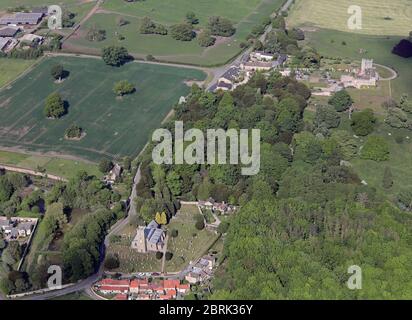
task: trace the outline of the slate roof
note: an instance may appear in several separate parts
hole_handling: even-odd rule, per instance
[[[19,29],[14,28],[7,27],[0,29],[0,37],[13,37],[17,34],[18,30]]]
[[[0,23],[1,25],[14,24],[27,24],[34,25],[38,24],[42,17],[43,17],[43,13],[17,13],[14,15],[10,15],[0,18]]]

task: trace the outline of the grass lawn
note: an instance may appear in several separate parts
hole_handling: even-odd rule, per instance
[[[360,89],[348,88],[347,90],[353,99],[356,107],[359,109],[364,109],[368,108],[373,109],[375,113],[380,114],[386,114],[385,110],[381,106],[383,102],[387,100],[390,95],[390,85],[389,81],[379,81],[377,87],[365,88]]]
[[[26,169],[37,170],[39,166],[45,169],[47,173],[63,177],[68,179],[76,175],[80,171],[85,171],[100,178],[102,174],[98,169],[98,165],[78,160],[71,160],[52,157],[33,155],[4,151],[0,151],[0,164],[14,166]]]
[[[412,188],[412,133],[407,130],[403,130],[392,128],[380,122],[377,129],[373,134],[377,134],[383,136],[387,140],[390,147],[390,160],[382,162],[377,162],[370,160],[365,160],[357,158],[350,161],[353,165],[360,178],[365,180],[369,185],[377,189],[380,193],[388,195],[393,198],[398,194],[401,189],[408,189]],[[389,190],[384,190],[382,184],[385,167],[390,167],[393,176],[394,186]],[[398,134],[404,137],[404,142],[401,144],[396,143],[395,138]]]
[[[34,7],[38,6],[57,5],[70,5],[77,4],[83,1],[79,0],[1,0],[0,3],[0,10],[4,10],[8,8],[14,8],[19,6]]]
[[[65,50],[74,51],[96,53],[104,46],[116,44],[125,46],[130,52],[139,57],[143,57],[150,54],[161,60],[188,64],[209,65],[223,64],[241,52],[239,45],[255,25],[260,24],[262,20],[280,7],[284,0],[236,0],[236,10],[230,10],[234,2],[230,0],[220,0],[213,2],[206,0],[193,1],[187,0],[179,0],[168,3],[158,0],[133,2],[129,3],[122,0],[106,1],[102,10],[94,15],[64,46]],[[209,17],[215,15],[220,15],[230,19],[236,24],[237,31],[233,37],[220,41],[214,46],[205,49],[199,46],[196,39],[188,42],[174,40],[170,35],[165,36],[153,35],[143,35],[139,33],[140,24],[143,17],[148,16],[157,22],[169,26],[184,20],[187,11],[194,11],[199,19],[200,24],[195,27],[201,29],[206,25]],[[84,38],[91,26],[106,30],[106,40],[99,42],[90,42]],[[130,23],[121,27],[117,26],[116,20],[122,16]],[[124,35],[125,39],[121,41],[118,40],[118,34]]]
[[[346,13],[351,5],[358,5],[362,10],[362,29],[350,31],[361,34],[378,35],[393,35],[404,36],[408,34],[411,29],[412,13],[411,0],[394,0],[389,2],[380,0],[359,0],[355,1],[349,0],[295,0],[296,4],[292,8],[289,21],[294,26],[303,24],[317,27],[342,31],[349,31],[347,23],[350,14]]]
[[[195,228],[195,216],[200,214],[196,205],[183,205],[177,215],[172,219],[167,227],[170,231],[174,229],[178,230],[178,236],[175,238],[171,237],[169,231],[168,251],[173,252],[173,258],[169,261],[166,262],[166,270],[170,272],[179,271],[189,264],[190,261],[194,261],[207,252],[211,245],[215,242],[218,237],[216,234],[208,230],[204,229],[200,231]]]
[[[35,63],[35,60],[12,59],[4,58],[0,58],[0,88],[4,86],[9,83],[15,79],[26,70]]]
[[[198,70],[137,63],[130,63],[119,68],[106,66],[101,59],[66,58],[50,58],[42,61],[36,68],[20,79],[10,88],[0,92],[0,147],[23,149],[29,151],[44,152],[48,156],[68,155],[72,157],[97,161],[104,157],[112,158],[137,155],[146,143],[151,131],[157,127],[169,112],[173,104],[177,102],[180,96],[188,94],[190,89],[184,82],[188,80],[205,80],[205,74]],[[68,113],[58,120],[46,119],[43,113],[44,103],[47,96],[57,90],[68,104]],[[114,83],[125,79],[134,84],[137,91],[133,94],[118,100],[112,90]],[[63,83],[55,84],[50,75],[51,66],[60,63],[71,74]],[[87,135],[78,141],[64,139],[65,130],[74,123],[82,127]]]

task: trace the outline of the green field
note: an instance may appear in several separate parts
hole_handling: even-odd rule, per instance
[[[15,79],[16,78],[36,62],[33,60],[11,59],[4,58],[0,58],[0,88],[4,86]]]
[[[349,31],[347,21],[350,15],[346,12],[351,5],[358,5],[362,10],[362,30],[349,30],[360,34],[379,35],[397,35],[401,36],[406,35],[411,31],[412,11],[412,0],[395,0],[386,2],[381,0],[359,0],[355,1],[349,0],[296,0],[290,16],[290,25],[302,25],[313,26],[321,28],[338,30],[343,31]]]
[[[75,176],[80,171],[85,171],[100,178],[102,174],[98,169],[97,165],[83,161],[64,159],[53,157],[35,155],[31,155],[20,153],[9,152],[0,150],[0,164],[14,166],[25,169],[38,170],[40,167],[46,170],[46,173],[59,176],[68,179]]]
[[[206,0],[197,1],[183,0],[165,2],[160,0],[142,1],[128,3],[122,0],[106,1],[101,11],[97,13],[88,20],[76,34],[65,43],[64,49],[69,51],[97,53],[100,48],[112,44],[123,45],[136,56],[141,58],[150,54],[161,60],[188,64],[209,65],[223,64],[241,52],[239,45],[244,40],[254,26],[261,23],[263,19],[279,8],[284,0],[240,0],[236,1],[236,10],[232,10],[233,6],[233,0],[221,0],[213,2]],[[236,24],[237,31],[233,37],[220,41],[215,45],[206,49],[199,46],[196,39],[188,42],[174,40],[170,35],[165,36],[155,35],[143,35],[139,33],[140,24],[143,17],[147,16],[159,23],[169,25],[183,21],[187,11],[194,11],[201,21],[195,28],[203,28],[207,23],[209,16],[220,15],[230,19]],[[106,30],[106,40],[99,42],[90,42],[84,38],[91,26]],[[117,26],[116,21],[119,17],[123,17],[130,23],[121,27]],[[118,40],[118,34],[124,35],[125,39],[121,41]]]
[[[137,155],[146,143],[151,131],[158,127],[179,97],[188,93],[190,89],[183,81],[188,80],[202,80],[206,77],[203,72],[191,69],[138,63],[131,63],[119,68],[108,67],[99,59],[71,58],[51,58],[45,60],[29,73],[19,80],[10,88],[0,92],[0,146],[39,152],[48,152],[47,156],[65,155],[96,161],[105,156],[111,158]],[[68,103],[68,113],[58,120],[45,119],[43,112],[45,98],[51,93],[57,90]],[[112,90],[114,83],[126,79],[135,85],[136,93],[121,99],[116,98]],[[50,76],[51,66],[60,62],[71,75],[62,83],[56,84]],[[65,130],[74,123],[84,128],[86,135],[79,141],[67,140],[63,137]]]

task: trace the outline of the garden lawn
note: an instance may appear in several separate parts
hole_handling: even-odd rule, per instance
[[[180,98],[190,93],[190,88],[185,84],[185,80],[204,80],[206,76],[202,71],[192,69],[137,63],[130,63],[118,68],[105,65],[101,59],[60,57],[43,60],[37,67],[14,83],[12,87],[0,92],[0,147],[23,149],[27,151],[44,152],[48,156],[68,155],[76,159],[86,159],[98,162],[102,157],[113,158],[128,156],[136,156],[145,145],[151,132],[159,126],[172,107]],[[68,113],[59,119],[48,119],[44,116],[43,111],[46,97],[53,92],[59,92],[68,105]],[[113,92],[114,83],[126,79],[136,87],[136,93],[118,99]],[[62,83],[55,83],[50,74],[51,67],[56,64],[62,64],[70,74]],[[75,141],[65,139],[65,131],[72,123],[84,128],[85,135],[81,140]]]

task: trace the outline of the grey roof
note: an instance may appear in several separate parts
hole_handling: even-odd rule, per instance
[[[216,83],[212,85],[209,89],[210,92],[215,92],[213,91],[217,90],[217,85],[218,87],[217,83]]]
[[[154,231],[149,239],[149,242],[156,244],[158,243],[163,233],[163,230],[161,229],[158,229],[154,230]]]
[[[43,16],[43,13],[17,13],[14,15],[5,16],[1,18],[0,19],[0,24],[4,25],[11,24],[27,24],[34,25],[38,24],[40,20]]]
[[[226,88],[230,90],[233,86],[230,84],[223,82],[219,82],[217,86],[217,88]]]
[[[158,228],[158,225],[156,221],[152,220],[148,225],[147,228],[151,228],[149,229],[154,228]]]
[[[18,30],[19,29],[14,28],[7,27],[0,29],[0,37],[13,37],[17,34]]]
[[[221,77],[225,78],[231,81],[234,81],[238,77],[240,72],[240,68],[235,66],[231,67],[221,76]]]
[[[45,15],[48,14],[48,7],[46,6],[44,7],[36,7],[32,8],[31,12],[34,13],[41,13]]]

